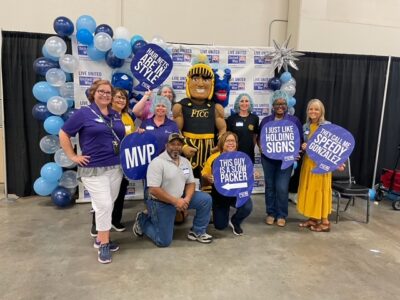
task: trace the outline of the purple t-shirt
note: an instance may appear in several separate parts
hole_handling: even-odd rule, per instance
[[[73,114],[65,123],[61,129],[70,136],[74,136],[79,132],[79,142],[83,155],[91,156],[89,162],[85,167],[102,167],[120,164],[119,155],[114,153],[113,142],[116,139],[111,130],[99,117],[101,113],[95,102],[86,107],[82,107]],[[125,128],[118,113],[110,108],[109,109],[109,116],[102,116],[106,122],[111,125],[114,131],[121,141],[123,139],[125,132]],[[90,108],[91,108],[95,111],[93,112]]]
[[[167,118],[165,118],[165,122],[158,127],[157,126],[154,122],[154,117],[151,118],[146,120],[145,120],[141,123],[140,128],[147,130],[145,131],[152,134],[156,137],[157,141],[158,151],[157,155],[165,150],[165,146],[168,140],[168,136],[172,133],[179,133],[179,130],[176,123],[173,121]]]

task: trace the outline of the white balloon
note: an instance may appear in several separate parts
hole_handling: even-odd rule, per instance
[[[66,80],[66,75],[63,70],[62,70],[58,68],[50,68],[46,73],[46,80],[49,84],[53,86],[58,87],[64,84]]]
[[[131,35],[128,29],[125,27],[119,26],[121,27],[117,27],[114,31],[114,35],[113,36],[114,40],[119,39],[124,39],[130,42]]]
[[[111,36],[108,34],[104,32],[98,32],[94,37],[94,45],[97,50],[105,52],[111,49],[113,40]]]
[[[152,38],[151,43],[155,44],[159,46],[164,49],[167,46],[166,43],[163,38],[157,35]]]
[[[286,83],[282,85],[280,89],[281,90],[285,92],[286,92],[289,97],[293,97],[296,92],[296,88],[295,86],[291,84],[286,84]]]
[[[69,171],[65,171],[62,175],[59,182],[59,185],[69,189],[75,188],[78,184],[77,177],[77,172],[72,170],[67,170]]]
[[[66,54],[61,57],[60,56],[59,62],[61,69],[68,73],[72,73],[77,70],[79,66],[79,62],[77,58],[74,56],[70,54]]]
[[[54,160],[59,166],[64,167],[70,166],[75,163],[69,159],[65,153],[63,149],[60,149],[56,151],[54,156]]]
[[[60,87],[60,96],[64,98],[68,101],[69,100],[74,100],[74,83],[72,82],[66,82],[65,84]]]
[[[52,154],[56,152],[56,151],[60,149],[59,138],[57,135],[46,135],[41,139],[39,144],[40,148],[44,153],[48,154]]]
[[[295,114],[295,108],[293,107],[289,107],[288,110],[288,114],[293,115]]]
[[[57,36],[52,36],[47,39],[44,46],[46,49],[48,54],[54,57],[60,57],[66,53],[67,48],[66,44],[64,40]]]
[[[47,108],[52,114],[56,115],[60,115],[64,114],[67,110],[68,109],[68,105],[67,101],[63,98],[59,96],[54,96],[50,98],[47,103]]]

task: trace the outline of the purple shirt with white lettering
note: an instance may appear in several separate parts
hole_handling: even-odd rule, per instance
[[[82,107],[73,114],[65,123],[61,129],[70,136],[74,136],[79,132],[79,143],[82,151],[82,155],[90,156],[89,163],[84,167],[103,167],[117,165],[120,163],[119,155],[114,153],[113,142],[116,139],[110,129],[99,116],[101,116],[101,112],[94,102],[87,107]],[[118,113],[110,108],[107,116],[103,116],[104,120],[110,125],[121,141],[125,133],[125,128]],[[90,108],[91,108],[95,111],[93,112]]]
[[[140,128],[147,130],[145,131],[152,134],[156,137],[157,141],[158,151],[157,155],[164,151],[165,150],[165,146],[168,140],[168,136],[172,133],[179,133],[179,130],[176,123],[166,117],[164,123],[159,126],[157,126],[154,122],[154,115],[152,118],[145,120],[141,123]]]

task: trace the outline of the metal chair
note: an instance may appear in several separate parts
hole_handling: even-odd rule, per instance
[[[341,172],[337,170],[333,172],[332,177],[332,185],[333,197],[337,198],[336,219],[337,224],[339,220],[340,206],[340,201],[342,197],[347,198],[348,200],[345,207],[343,211],[347,210],[350,204],[354,205],[355,201],[355,197],[365,198],[367,204],[366,213],[366,223],[370,222],[369,221],[370,207],[369,192],[369,188],[355,183],[354,177],[351,176],[351,170],[350,159],[348,159],[345,168],[345,170]]]

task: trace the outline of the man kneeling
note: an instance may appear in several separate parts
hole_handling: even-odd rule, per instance
[[[147,173],[147,185],[149,189],[149,197],[146,201],[148,213],[138,212],[133,227],[133,231],[136,236],[147,235],[158,247],[167,247],[172,243],[175,216],[177,211],[183,211],[187,209],[195,209],[196,213],[193,221],[193,225],[187,236],[188,240],[197,241],[203,243],[210,243],[213,237],[205,232],[209,222],[212,203],[212,199],[209,194],[195,190],[195,181],[190,163],[187,159],[180,155],[181,154],[184,138],[177,133],[173,133],[169,135],[166,150],[153,160],[149,165]]]

